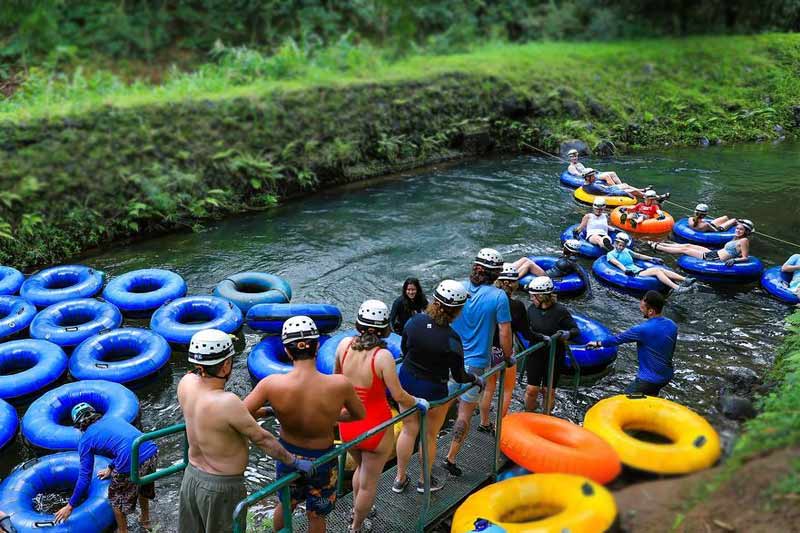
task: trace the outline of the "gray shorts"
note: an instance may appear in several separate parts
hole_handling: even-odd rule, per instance
[[[481,395],[479,391],[478,387],[474,387],[469,390],[460,396],[460,400],[466,403],[478,403]],[[467,366],[466,368],[467,372],[480,376],[484,374],[488,369],[488,367],[479,367]],[[450,379],[448,383],[448,395],[457,391],[463,384]]]
[[[226,476],[210,474],[202,471],[188,464],[184,472],[180,491],[178,529],[181,533],[218,533],[233,532],[233,512],[239,501],[245,498],[247,494],[243,475],[235,476]]]

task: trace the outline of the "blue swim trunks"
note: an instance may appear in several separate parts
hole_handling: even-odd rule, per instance
[[[290,484],[291,506],[293,510],[301,501],[305,501],[307,511],[322,517],[326,516],[335,508],[337,477],[337,460],[332,460],[323,465],[318,467],[315,475],[311,477],[301,477]],[[334,446],[321,450],[311,450],[295,446],[279,438],[280,443],[285,449],[299,458],[313,461],[334,449]],[[292,467],[277,460],[276,465],[276,479],[295,472]]]

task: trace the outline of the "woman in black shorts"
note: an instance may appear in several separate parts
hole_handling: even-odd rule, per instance
[[[526,370],[528,383],[525,396],[526,411],[536,411],[540,389],[542,389],[543,398],[550,394],[551,406],[554,399],[554,390],[558,383],[558,378],[564,366],[565,344],[567,340],[577,337],[579,333],[578,326],[566,307],[557,302],[557,298],[553,291],[553,282],[548,276],[541,276],[534,279],[528,286],[528,291],[531,296],[532,305],[528,307],[527,315],[533,342],[549,341],[551,336],[560,335],[555,354],[555,364],[553,380],[553,390],[547,391],[547,377],[549,357],[549,346],[545,346],[529,355],[526,364]]]

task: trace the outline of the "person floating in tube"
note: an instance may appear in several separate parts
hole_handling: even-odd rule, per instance
[[[585,231],[585,240],[591,244],[601,247],[609,251],[613,249],[612,239],[610,235],[608,215],[606,211],[607,203],[605,198],[597,197],[593,202],[591,211],[584,215],[578,227],[573,230],[573,237],[578,240]]]
[[[669,193],[659,196],[654,190],[650,189],[645,192],[644,202],[637,204],[629,209],[625,207],[620,207],[620,222],[624,224],[628,222],[632,228],[636,228],[638,224],[648,219],[664,217],[664,213],[661,209],[660,202],[669,198]]]
[[[632,198],[643,198],[646,190],[650,190],[651,186],[641,190],[626,183],[611,185],[602,184],[597,181],[597,171],[591,168],[587,168],[583,174],[584,182],[583,189],[586,193],[598,196],[626,196]]]
[[[800,254],[794,254],[781,266],[781,271],[791,275],[790,280],[787,285],[788,290],[792,292],[800,298]]]
[[[731,268],[737,263],[748,260],[749,254],[749,236],[754,232],[754,225],[752,221],[745,219],[741,219],[736,226],[735,234],[733,238],[725,244],[721,250],[714,250],[700,245],[692,244],[661,243],[653,242],[648,243],[654,251],[677,255],[686,255],[709,262],[721,262]]]
[[[569,239],[562,244],[562,254],[551,268],[545,270],[528,257],[523,257],[519,259],[512,264],[517,271],[519,278],[529,274],[536,276],[547,276],[551,278],[562,278],[576,272],[588,285],[588,281],[579,267],[577,261],[578,254],[580,250],[580,241],[573,239]]]
[[[579,152],[575,149],[570,149],[567,154],[569,162],[569,165],[567,171],[574,176],[581,177],[585,174],[586,168],[583,164],[579,162]],[[619,177],[616,172],[610,171],[605,172],[599,172],[597,178],[609,186],[618,185],[623,185],[622,181]]]
[[[615,236],[614,249],[606,254],[606,258],[609,263],[629,276],[655,277],[662,283],[677,293],[687,292],[694,282],[694,278],[683,276],[662,266],[654,266],[646,268],[641,268],[635,264],[634,259],[648,261],[661,265],[663,260],[632,251],[627,247],[631,239],[626,232],[620,232]]]
[[[699,232],[721,232],[729,229],[737,224],[738,220],[725,215],[709,220],[704,217],[708,216],[709,206],[704,203],[699,203],[695,208],[693,215],[688,218],[688,226]]]

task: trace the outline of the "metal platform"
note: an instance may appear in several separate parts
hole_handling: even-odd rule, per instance
[[[443,490],[431,493],[431,505],[425,519],[426,531],[440,522],[462,500],[491,477],[495,442],[493,435],[476,431],[479,419],[476,415],[473,419],[470,433],[458,455],[458,464],[464,473],[458,477],[449,476],[441,465],[448,451],[451,439],[446,437],[439,440],[436,461],[433,468],[433,476],[446,480]],[[384,471],[379,481],[375,504],[377,515],[372,521],[374,533],[394,533],[415,532],[422,507],[423,495],[416,492],[416,482],[419,478],[420,468],[419,453],[415,453],[409,465],[408,476],[410,481],[404,493],[400,494],[394,493],[391,488],[396,472],[396,466]],[[327,517],[327,531],[334,533],[346,533],[350,524],[348,516],[353,506],[353,494],[349,493],[338,499],[335,510]],[[304,513],[294,516],[294,531],[301,532],[308,531]]]

